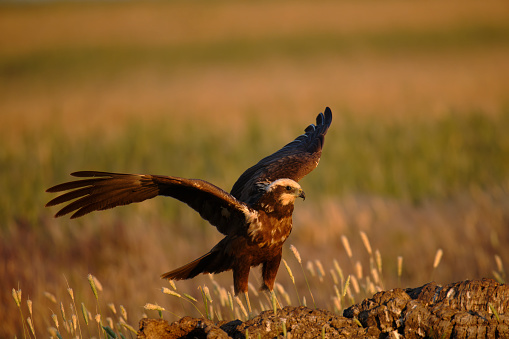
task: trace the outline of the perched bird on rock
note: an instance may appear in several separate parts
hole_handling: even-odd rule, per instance
[[[282,246],[292,230],[292,215],[296,198],[305,198],[305,194],[298,182],[318,165],[324,143],[324,139],[332,120],[332,112],[328,107],[316,117],[316,123],[308,126],[303,134],[276,152],[264,158],[244,172],[235,183],[230,193],[208,182],[201,180],[159,175],[127,174],[92,171],[73,172],[72,176],[86,179],[67,182],[49,188],[46,192],[58,192],[69,191],[48,202],[46,208],[63,203],[67,205],[57,212],[55,218],[72,213],[71,218],[77,218],[91,212],[142,201],[153,198],[159,195],[171,197],[185,203],[198,212],[201,217],[217,228],[225,237],[208,252],[199,258],[181,267],[162,275],[162,278],[175,280],[190,279],[201,273],[218,273],[232,269],[235,294],[245,293],[247,298],[249,272],[251,267],[262,265],[263,289],[272,291],[282,255]]]

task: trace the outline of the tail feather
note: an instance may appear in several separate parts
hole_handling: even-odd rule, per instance
[[[162,279],[179,280],[183,280],[192,278],[202,273],[217,273],[225,271],[231,269],[231,265],[230,260],[226,260],[229,258],[222,258],[220,252],[216,251],[211,251],[197,259],[187,264],[172,271],[165,273],[161,276]]]

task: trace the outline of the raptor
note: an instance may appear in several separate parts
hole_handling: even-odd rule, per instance
[[[232,269],[235,294],[243,293],[247,296],[250,268],[261,265],[263,282],[262,289],[272,291],[282,256],[282,246],[292,230],[292,215],[296,198],[305,198],[305,194],[298,181],[318,166],[324,143],[324,138],[332,122],[332,111],[328,107],[316,117],[316,124],[310,124],[301,135],[274,153],[264,158],[244,172],[235,183],[229,193],[204,180],[168,176],[139,174],[128,174],[92,171],[73,172],[72,176],[83,179],[63,183],[49,188],[47,192],[66,192],[46,203],[46,207],[62,204],[67,204],[57,212],[55,218],[72,213],[71,218],[77,218],[92,212],[143,201],[158,196],[166,196],[174,198],[186,204],[199,213],[201,217],[217,228],[225,236],[211,250],[199,258],[183,266],[162,275],[162,278],[175,280],[190,279],[202,273],[218,273]]]

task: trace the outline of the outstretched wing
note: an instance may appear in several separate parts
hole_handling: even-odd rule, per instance
[[[71,218],[76,218],[91,212],[142,201],[153,198],[159,195],[172,197],[185,203],[198,212],[202,218],[208,221],[225,235],[230,234],[240,227],[246,225],[246,219],[251,218],[255,212],[246,205],[216,186],[202,180],[153,175],[126,174],[90,171],[81,171],[70,174],[76,177],[92,177],[87,179],[73,181],[57,185],[47,189],[47,192],[55,192],[70,191],[55,198],[47,203],[46,207],[52,206],[64,203],[69,203],[55,214],[55,218],[74,212]]]
[[[283,178],[287,178],[298,181],[318,166],[324,142],[324,138],[332,122],[332,114],[330,108],[326,107],[324,113],[320,113],[316,119],[316,125],[312,124],[305,129],[305,133],[299,136],[294,140],[276,152],[262,159],[256,164],[245,171],[239,178],[232,187],[231,194],[239,200],[250,204],[255,202],[260,197],[260,184]]]

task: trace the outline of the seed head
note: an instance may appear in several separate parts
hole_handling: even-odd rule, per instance
[[[290,245],[290,249],[293,253],[300,265],[302,262],[300,255],[298,251],[294,245]]]

